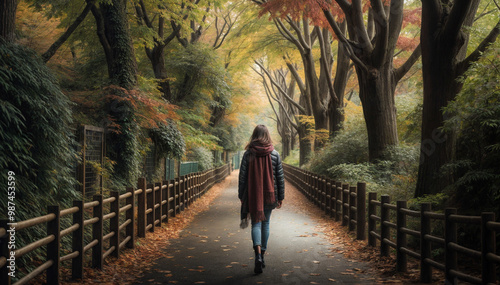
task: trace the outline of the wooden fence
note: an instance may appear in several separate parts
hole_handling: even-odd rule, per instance
[[[120,252],[124,247],[133,248],[136,236],[145,237],[147,231],[154,232],[155,227],[161,227],[162,222],[168,222],[169,217],[174,217],[202,195],[211,187],[222,180],[230,174],[231,166],[227,164],[218,168],[179,177],[173,180],[158,183],[148,184],[144,178],[139,179],[137,189],[127,188],[126,193],[120,195],[117,191],[111,192],[110,198],[105,198],[101,195],[93,195],[93,202],[74,201],[73,207],[61,211],[58,206],[49,206],[47,215],[7,225],[7,220],[0,220],[0,284],[11,284],[11,279],[8,274],[10,265],[9,258],[14,254],[16,260],[36,249],[46,245],[46,261],[14,284],[24,284],[46,271],[46,284],[59,284],[61,262],[71,261],[72,278],[77,279],[83,278],[84,258],[85,253],[92,249],[91,266],[95,268],[102,269],[105,258],[110,255],[120,257]],[[17,249],[11,253],[8,247],[8,241],[12,236],[9,232],[12,226],[18,232],[40,224],[46,224],[47,232],[46,237]],[[72,235],[72,251],[61,257],[61,237]],[[61,230],[61,218],[72,214],[72,225]],[[91,226],[92,241],[87,245],[84,241],[84,231]],[[91,212],[93,217],[86,220],[84,213]],[[109,229],[104,229],[103,224],[109,219]],[[108,249],[103,245],[110,243]]]
[[[384,195],[377,201],[377,193],[369,193],[366,197],[366,184],[362,183],[352,186],[288,165],[284,165],[285,177],[309,199],[322,209],[328,215],[341,223],[351,231],[356,230],[356,238],[362,240],[366,239],[368,232],[368,245],[373,246],[379,246],[381,256],[389,256],[392,247],[396,254],[396,269],[400,272],[407,271],[407,258],[411,257],[420,261],[420,281],[429,284],[432,280],[432,268],[445,272],[445,284],[457,284],[458,280],[464,281],[474,284],[496,284],[500,259],[496,249],[496,236],[500,231],[500,223],[495,221],[495,213],[484,213],[480,216],[469,216],[457,215],[457,210],[453,208],[446,209],[444,213],[431,212],[431,203],[421,203],[419,211],[412,210],[407,207],[407,201],[399,201],[395,204],[390,204],[390,196]],[[465,224],[476,225],[480,231],[481,238],[477,240],[480,250],[468,248],[458,243],[458,227]],[[459,259],[481,265],[477,272],[467,273],[460,271],[458,264]],[[430,254],[437,249],[444,251],[444,260],[438,261]],[[417,240],[415,248],[411,248],[408,244],[408,235]],[[438,231],[430,225],[443,225]],[[434,232],[443,232],[442,236],[435,236]],[[462,258],[458,259],[458,253]]]

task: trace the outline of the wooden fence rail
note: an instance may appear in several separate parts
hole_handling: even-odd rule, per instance
[[[500,223],[495,221],[495,213],[484,213],[480,216],[469,216],[457,215],[457,209],[447,208],[444,213],[431,212],[431,203],[422,203],[419,211],[412,210],[407,207],[407,201],[399,201],[395,204],[391,204],[389,195],[383,195],[377,201],[377,193],[368,193],[368,203],[366,199],[366,183],[357,183],[356,187],[327,178],[299,168],[284,164],[285,178],[302,192],[306,197],[323,210],[328,215],[348,227],[349,231],[356,231],[356,239],[365,240],[368,232],[368,245],[373,246],[379,246],[381,256],[389,256],[391,248],[396,252],[396,269],[400,272],[407,271],[407,258],[411,257],[420,261],[420,281],[424,283],[432,283],[432,268],[445,272],[445,284],[456,284],[460,280],[475,284],[496,284],[499,271],[500,257],[496,248],[496,235],[500,233]],[[458,243],[458,227],[463,224],[476,225],[481,230],[481,238],[477,242],[480,246],[480,250],[468,248]],[[481,264],[480,272],[470,274],[460,271],[458,265],[458,255],[467,257],[471,260],[477,260],[476,264]],[[444,252],[444,261],[433,260],[432,251],[441,248]],[[418,240],[416,248],[409,248],[408,243],[408,235]],[[430,227],[438,221],[444,225],[442,229],[437,230]],[[432,232],[444,232],[443,236],[435,236]],[[411,217],[413,223],[408,223]],[[408,224],[415,225],[411,228]]]
[[[16,260],[42,246],[46,246],[46,261],[35,269],[14,283],[15,285],[26,284],[31,280],[45,271],[47,284],[59,284],[61,263],[71,260],[72,278],[79,279],[83,277],[84,257],[87,251],[92,250],[91,261],[92,268],[102,269],[105,258],[109,256],[119,257],[123,248],[133,248],[136,235],[140,237],[146,237],[146,231],[152,232],[164,222],[168,222],[169,217],[177,214],[186,209],[216,183],[222,180],[230,174],[231,166],[227,164],[218,168],[190,174],[168,181],[158,183],[148,184],[144,178],[139,179],[137,189],[128,188],[124,194],[112,191],[110,197],[105,198],[101,195],[93,195],[93,202],[74,201],[72,208],[60,210],[58,206],[49,206],[47,215],[11,224],[6,220],[0,220],[0,284],[11,284],[11,278],[8,274],[10,264],[9,259],[13,254]],[[41,224],[46,224],[48,236],[12,251],[8,247],[8,242],[11,237],[9,231],[13,226],[16,232]],[[72,251],[61,257],[61,239],[71,234]],[[72,225],[61,230],[61,218],[72,215]],[[91,225],[91,242],[85,244],[84,239],[85,230]],[[85,219],[85,212],[92,212],[92,218]],[[109,228],[105,229],[103,223],[109,219]]]

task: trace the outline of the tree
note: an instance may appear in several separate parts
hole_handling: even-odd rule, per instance
[[[280,34],[297,48],[301,56],[304,70],[304,82],[295,68],[291,64],[289,67],[298,84],[300,92],[305,94],[306,108],[310,109],[314,117],[315,130],[319,133],[326,131],[333,134],[338,130],[342,121],[343,95],[347,81],[347,77],[349,62],[345,60],[347,56],[342,51],[336,55],[339,57],[334,86],[332,74],[334,59],[331,46],[332,38],[330,31],[322,26],[324,18],[318,18],[319,6],[313,3],[306,1],[258,1],[253,1],[263,7],[261,14],[269,12]],[[314,54],[313,47],[316,42],[319,47],[319,56]],[[315,142],[316,147],[322,147],[321,139]],[[317,73],[316,62],[319,61],[319,76]],[[337,91],[343,93],[337,95]]]
[[[454,180],[451,174],[443,177],[439,175],[442,166],[448,163],[453,159],[456,137],[453,132],[444,133],[441,129],[443,123],[449,115],[441,111],[450,101],[454,99],[463,86],[463,82],[457,80],[464,75],[474,61],[478,60],[482,52],[486,50],[489,44],[495,41],[500,31],[500,20],[473,52],[466,56],[468,41],[468,34],[463,27],[472,26],[480,0],[469,1],[461,0],[452,1],[438,0],[422,1],[422,20],[421,35],[424,93],[421,141],[421,156],[415,197],[439,193]]]
[[[383,159],[388,147],[398,144],[396,113],[394,94],[396,85],[418,59],[420,55],[420,47],[416,48],[406,62],[397,69],[393,63],[393,58],[402,26],[404,15],[404,0],[396,0],[390,1],[376,0],[371,0],[368,5],[363,5],[361,0],[336,0],[334,6],[325,2],[319,3],[329,24],[349,55],[354,64],[358,79],[360,94],[368,135],[370,161]],[[339,15],[340,8],[347,22],[348,37],[335,20],[335,15]],[[365,16],[369,20],[365,26]]]
[[[16,14],[17,0],[0,0],[0,38],[4,38],[4,42],[14,42],[15,38],[15,18]]]
[[[260,68],[260,70],[254,69],[261,77],[264,88],[270,104],[276,117],[277,129],[282,141],[282,155],[284,160],[289,155],[291,150],[293,150],[298,127],[296,113],[296,107],[292,104],[294,97],[296,83],[294,78],[290,76],[289,82],[287,84],[288,71],[281,68],[272,72],[266,69],[261,61],[257,61],[256,63]],[[278,106],[276,109],[273,102],[277,102]]]
[[[465,85],[454,100],[449,103],[445,109],[452,116],[445,122],[444,129],[456,132],[457,138],[455,159],[444,168],[453,170],[456,178],[451,186],[452,191],[446,191],[452,194],[453,205],[468,213],[475,215],[485,211],[495,211],[498,216],[500,212],[500,107],[500,91],[498,84],[500,77],[500,40],[497,39],[488,50],[486,50],[478,61],[471,64],[464,76],[460,80]]]
[[[137,67],[128,22],[126,0],[113,0],[109,3],[100,3],[98,7],[93,4],[91,11],[96,21],[97,35],[105,53],[109,79],[111,86],[107,100],[108,126],[113,130],[107,137],[111,149],[110,156],[116,163],[114,177],[128,185],[134,185],[138,171],[138,146],[137,137],[139,129],[134,113],[134,107],[131,103],[130,97],[134,94],[130,91],[135,88],[137,83]]]
[[[71,35],[76,29],[83,21],[86,17],[90,11],[96,0],[89,0],[84,8],[81,13],[77,16],[73,22],[67,29],[49,48],[42,56],[44,62],[50,61],[50,59]]]
[[[295,129],[299,138],[299,165],[307,163],[312,151],[312,141],[314,141],[314,123],[311,111],[306,108],[306,93],[300,93],[299,102],[295,102],[294,98],[294,88],[296,76],[292,76],[288,88],[285,81],[281,78],[275,78],[268,69],[264,65],[262,61],[254,61],[259,66],[260,71],[254,69],[262,78],[264,87],[266,91],[266,95],[279,104],[280,108],[280,113],[276,112],[273,103],[270,102],[273,109],[277,117],[281,119],[278,125],[284,127],[284,132],[287,133],[286,125],[289,125]],[[291,73],[296,71],[296,66],[288,62],[287,66]],[[284,116],[279,115],[286,110]],[[273,92],[277,96],[272,96]],[[267,82],[269,79],[269,85]]]

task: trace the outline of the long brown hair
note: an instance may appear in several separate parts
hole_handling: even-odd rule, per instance
[[[272,140],[268,129],[265,125],[257,125],[254,130],[250,138],[250,142],[246,145],[245,149],[248,149],[251,144],[253,143],[257,143],[263,145],[267,145],[272,144]]]

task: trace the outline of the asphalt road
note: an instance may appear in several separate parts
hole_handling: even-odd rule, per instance
[[[271,234],[266,255],[266,267],[263,274],[255,275],[253,271],[254,263],[254,256],[249,228],[243,230],[239,229],[239,201],[237,197],[237,176],[233,172],[230,185],[213,202],[209,210],[198,215],[192,223],[183,231],[178,239],[172,240],[171,245],[164,249],[169,256],[154,261],[150,271],[146,272],[135,284],[367,284],[374,283],[363,272],[367,265],[346,259],[340,254],[333,254],[330,249],[332,245],[321,233],[316,231],[314,219],[310,215],[302,213],[291,207],[287,207],[287,195],[282,209],[272,211],[270,228]],[[295,203],[307,203],[302,200]]]

